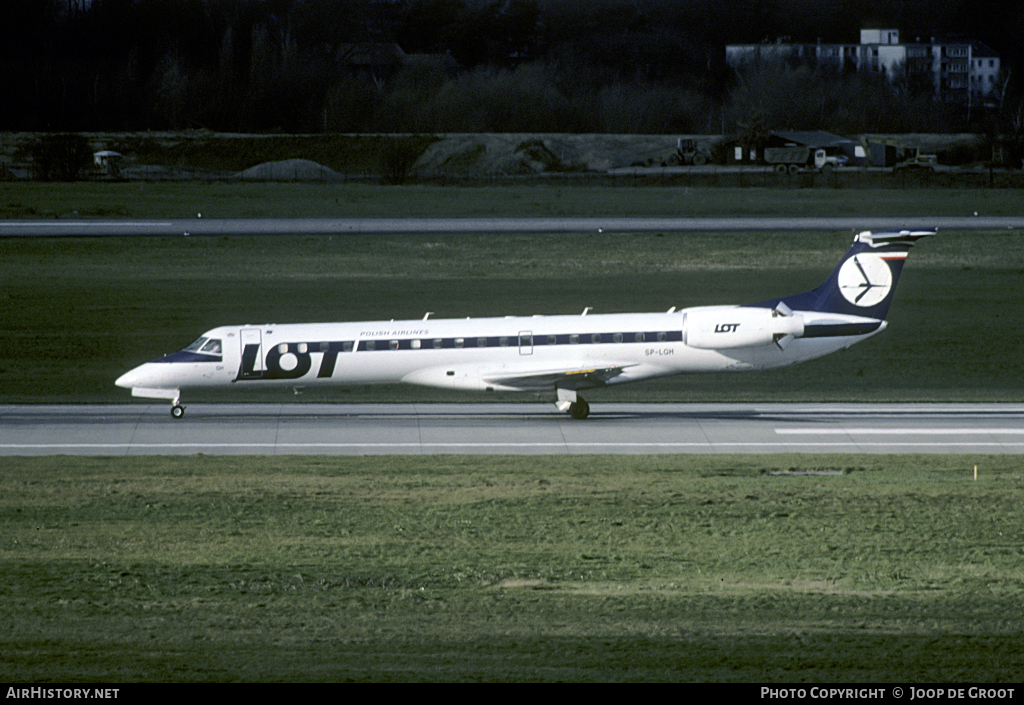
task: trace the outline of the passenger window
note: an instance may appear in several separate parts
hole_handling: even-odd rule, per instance
[[[644,342],[644,333],[640,332],[639,332],[635,334],[635,342]]]
[[[389,343],[389,348],[392,350],[398,350],[399,348],[399,341],[397,340],[391,340]]]
[[[579,342],[579,335],[577,334],[571,334],[570,337],[570,344],[578,344]]]
[[[433,347],[436,349],[441,349],[443,345],[443,339],[438,338],[433,340]]]
[[[478,347],[486,347],[487,345],[487,340],[485,337],[481,337],[477,339],[477,343]]]

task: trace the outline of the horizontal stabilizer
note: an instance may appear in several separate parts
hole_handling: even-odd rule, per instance
[[[862,232],[856,236],[855,242],[862,242],[876,248],[886,246],[896,246],[908,249],[922,238],[936,235],[937,229],[914,231],[903,230],[899,231]]]

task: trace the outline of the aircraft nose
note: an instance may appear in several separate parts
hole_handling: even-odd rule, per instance
[[[138,377],[139,368],[135,368],[120,376],[115,382],[116,386],[124,388],[131,388],[136,386],[135,382]]]
[[[127,372],[119,377],[115,382],[116,386],[129,389],[140,387],[146,387],[151,381],[152,376],[150,373],[150,363],[146,363]]]

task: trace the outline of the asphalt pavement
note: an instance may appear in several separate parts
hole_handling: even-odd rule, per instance
[[[544,403],[480,404],[190,404],[183,420],[171,419],[169,405],[146,403],[107,405],[0,405],[0,455],[132,455],[231,454],[262,455],[553,454],[882,453],[1001,454],[1024,455],[1024,404],[943,404],[602,404],[595,398],[590,417],[580,422]]]
[[[698,218],[616,217],[461,218],[284,218],[228,219],[204,218],[198,216],[192,219],[98,220],[0,220],[0,237],[78,237],[274,235],[416,234],[639,232],[814,231],[848,231],[934,228],[963,231],[1024,229],[1024,216],[912,217],[814,217],[800,218],[778,217],[720,217]]]

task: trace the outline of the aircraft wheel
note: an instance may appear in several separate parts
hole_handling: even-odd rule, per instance
[[[568,413],[574,418],[580,420],[587,418],[589,414],[590,410],[589,404],[581,398],[578,398],[577,401],[571,404]]]
[[[171,409],[171,414],[174,419],[180,419],[184,416],[185,412],[185,407],[179,404],[174,404]]]

